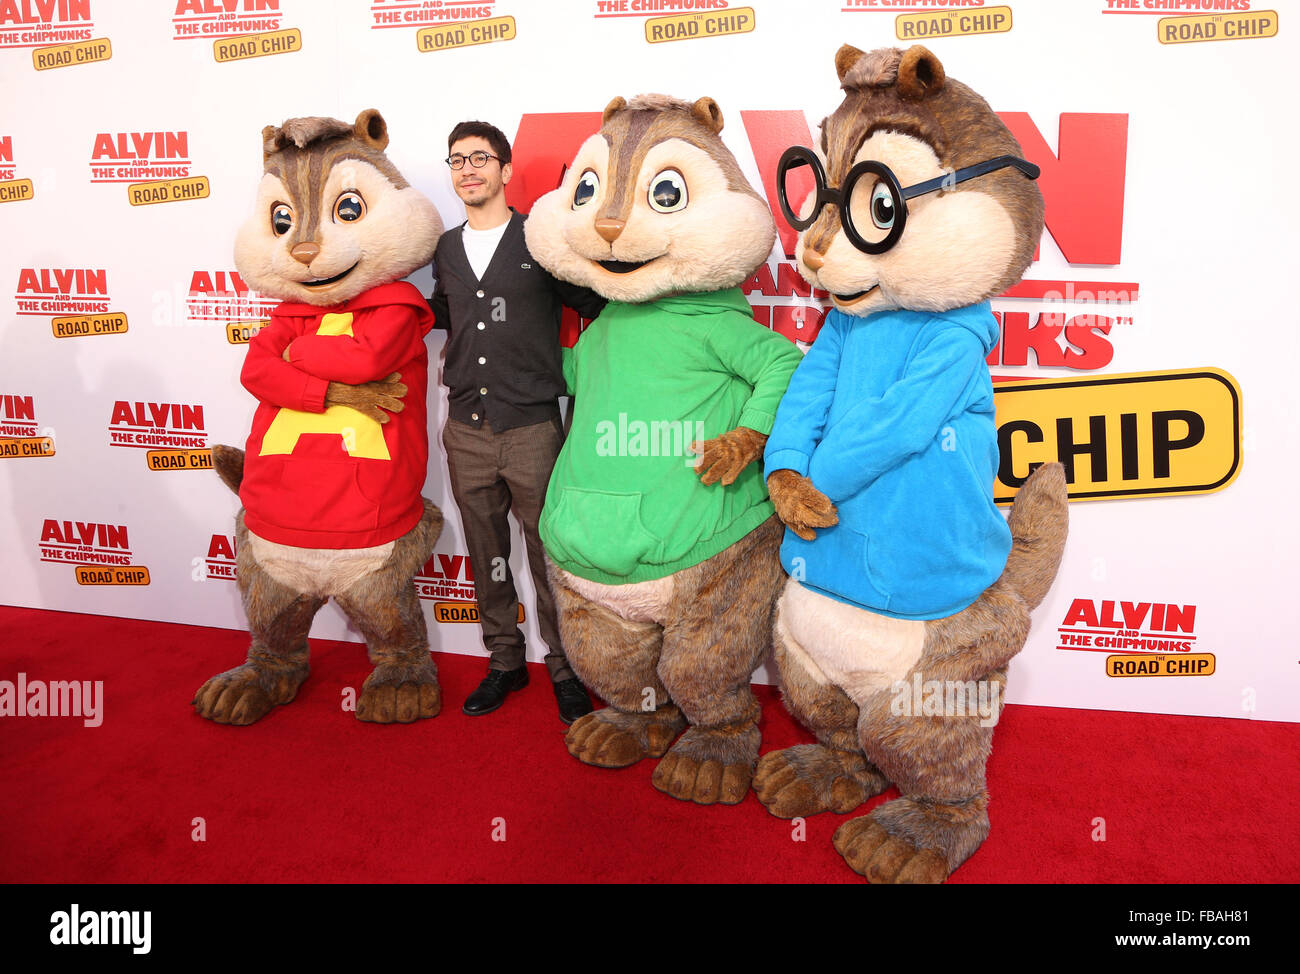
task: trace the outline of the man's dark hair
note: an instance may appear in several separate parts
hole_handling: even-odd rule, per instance
[[[477,136],[486,140],[502,166],[511,162],[511,147],[507,137],[496,127],[483,121],[463,121],[455,126],[448,137],[448,147],[449,151],[456,142],[464,138]]]

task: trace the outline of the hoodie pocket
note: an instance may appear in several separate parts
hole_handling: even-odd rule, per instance
[[[643,564],[654,564],[662,561],[663,542],[645,527],[640,517],[642,494],[593,490],[566,486],[561,491],[558,501],[544,519],[549,552],[552,558],[563,567],[571,566],[599,571],[612,576],[627,576]]]
[[[818,531],[816,541],[799,543],[807,546],[809,566],[806,579],[812,584],[862,605],[879,610],[889,610],[891,595],[873,555],[873,544],[868,536],[841,524],[832,528]]]
[[[282,466],[280,496],[283,500],[273,520],[286,528],[307,531],[354,531],[375,529],[379,523],[378,503],[362,492],[355,463],[339,463],[294,457]]]

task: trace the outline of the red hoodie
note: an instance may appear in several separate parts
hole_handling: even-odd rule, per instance
[[[259,401],[247,443],[241,494],[248,530],[268,540],[297,547],[340,549],[376,546],[402,537],[418,523],[424,510],[421,494],[426,475],[428,448],[426,416],[427,352],[424,341],[434,319],[418,289],[407,282],[396,282],[372,288],[344,304],[329,308],[285,301],[273,311],[268,324],[250,342],[240,380]],[[324,407],[328,381],[355,385],[385,378],[396,371],[408,389],[403,408],[383,425],[346,406]]]

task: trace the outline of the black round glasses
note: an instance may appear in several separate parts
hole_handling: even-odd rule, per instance
[[[467,160],[473,168],[480,169],[491,159],[499,159],[500,157],[484,151],[475,151],[466,156],[458,153],[448,157],[445,161],[452,170],[462,170]]]
[[[903,234],[908,214],[907,201],[936,191],[950,189],[957,184],[1011,166],[1033,180],[1040,176],[1039,167],[1021,158],[1004,155],[903,188],[893,172],[882,163],[868,159],[853,166],[839,189],[828,187],[824,167],[812,149],[795,145],[784,152],[778,164],[777,180],[779,201],[784,217],[799,232],[811,227],[826,204],[833,204],[839,207],[841,224],[849,241],[860,251],[870,254],[884,253],[894,246]],[[803,175],[802,167],[810,167],[816,184],[814,205],[808,216],[799,218],[790,203],[792,173]],[[874,179],[859,190],[859,183],[868,175]],[[884,236],[874,240],[867,239],[863,231],[878,237],[881,231]]]

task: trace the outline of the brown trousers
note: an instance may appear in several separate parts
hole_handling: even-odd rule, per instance
[[[507,516],[512,507],[523,530],[529,568],[535,590],[538,628],[549,649],[545,661],[553,682],[574,677],[559,636],[554,600],[548,583],[544,551],[538,532],[538,523],[552,470],[564,439],[558,420],[494,433],[486,421],[479,430],[448,417],[443,432],[453,495],[459,508],[473,574],[484,644],[491,657],[489,669],[507,671],[524,666],[526,655],[524,636],[517,623],[518,597],[510,567],[511,537]]]

